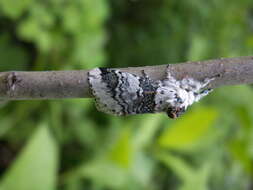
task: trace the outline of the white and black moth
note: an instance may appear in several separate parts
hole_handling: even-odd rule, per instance
[[[143,72],[143,76],[139,76],[118,70],[105,68],[96,68],[88,72],[88,80],[91,91],[95,98],[97,109],[103,112],[115,115],[126,115],[150,113],[162,112],[166,112],[170,118],[177,118],[183,113],[184,113],[188,106],[198,101],[212,91],[212,89],[205,89],[212,79],[205,79],[204,81],[200,81],[187,77],[177,81],[173,76],[172,77],[168,66],[167,71],[167,77],[163,80],[157,80],[155,81],[151,79]]]

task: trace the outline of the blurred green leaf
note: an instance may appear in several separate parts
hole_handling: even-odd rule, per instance
[[[56,180],[58,164],[58,150],[53,138],[50,133],[46,126],[40,126],[35,132],[17,159],[10,168],[4,176],[0,184],[0,189],[7,190],[54,190],[56,186]]]
[[[252,165],[252,156],[249,151],[251,151],[249,147],[248,148],[248,143],[242,140],[234,140],[229,146],[229,148],[231,152],[234,157],[234,159],[238,161],[242,166],[244,170],[250,173],[252,173],[253,166]]]
[[[143,189],[147,189],[148,185],[152,183],[152,179],[155,171],[156,161],[150,157],[143,151],[139,151],[135,153],[135,159],[133,165],[131,169],[131,174],[132,174],[134,179],[141,185],[145,188]]]
[[[0,6],[5,14],[9,16],[11,18],[16,19],[24,13],[24,11],[28,9],[31,4],[32,4],[33,0],[1,0],[0,2]]]
[[[168,167],[180,178],[182,183],[179,187],[178,189],[181,190],[208,190],[208,178],[211,172],[212,167],[210,162],[206,162],[203,166],[197,169],[194,169],[181,158],[177,156],[173,156],[172,154],[166,153],[161,153],[157,155],[157,158],[161,161]]]
[[[43,27],[43,23],[40,23],[36,18],[30,17],[29,17],[21,23],[19,27],[18,32],[21,37],[22,38],[30,42],[35,41],[38,46],[42,52],[47,51],[51,48],[51,37],[49,32]]]
[[[188,60],[195,61],[197,61],[205,59],[208,51],[208,43],[204,37],[199,34],[193,34],[191,41],[191,47],[189,49],[188,56]]]
[[[158,139],[158,144],[162,147],[180,150],[191,148],[204,137],[211,126],[212,126],[218,115],[217,111],[215,109],[206,107],[200,107],[190,112],[183,116],[179,119],[174,122],[170,127],[166,129]]]
[[[134,134],[133,145],[134,143],[134,148],[138,151],[153,143],[153,138],[154,138],[156,133],[159,129],[159,128],[164,122],[168,122],[168,117],[163,114],[155,114],[151,117],[148,115],[143,115],[137,129],[136,128],[136,133]]]
[[[245,133],[245,135],[250,135],[250,130],[253,125],[252,124],[252,113],[249,111],[252,111],[246,108],[248,107],[244,106],[238,106],[236,110],[235,111],[238,118],[240,122],[240,123],[242,126]]]
[[[82,177],[86,178],[91,179],[94,183],[95,184],[118,189],[123,187],[128,181],[129,180],[129,176],[125,169],[122,168],[118,166],[112,162],[100,159],[93,161],[89,162],[83,166],[78,169],[79,177]]]
[[[117,164],[124,168],[128,168],[131,165],[133,161],[133,157],[134,149],[132,143],[131,136],[131,132],[129,128],[126,128],[126,129],[122,131],[121,135],[118,140],[113,147],[108,156],[109,156],[109,158]]]
[[[11,40],[11,36],[7,33],[2,33],[0,36],[0,59],[1,57],[0,71],[17,70],[25,70],[27,67],[29,60],[28,54],[26,50],[17,44],[13,43],[15,42]]]
[[[236,111],[236,109],[241,107],[244,106],[247,108],[251,108],[252,110],[252,104],[249,104],[250,100],[251,101],[253,94],[252,87],[251,87],[248,85],[238,85],[234,86],[223,86],[222,88],[218,88],[213,92],[213,96],[210,98],[214,98],[216,100],[212,102],[217,106],[221,106],[220,107],[225,109],[228,108],[228,110],[235,111]]]

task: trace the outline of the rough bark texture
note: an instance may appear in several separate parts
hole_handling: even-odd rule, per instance
[[[8,72],[0,72],[0,99],[3,100],[36,99],[47,99],[70,98],[88,98],[92,97],[88,86],[87,77],[88,70],[82,70],[78,71],[54,71],[32,72],[22,72],[18,71]],[[171,64],[170,68],[172,75],[179,79],[180,79],[186,76],[192,77],[199,80],[203,80],[205,78],[217,77],[210,85],[211,88],[215,88],[220,86],[227,85],[248,84],[253,83],[253,56],[247,56],[249,57],[229,58],[222,58],[213,60],[203,61],[189,62],[178,64]],[[122,68],[120,70],[138,75],[142,75],[142,69],[153,79],[164,79],[167,65],[159,65],[157,66],[134,67]]]

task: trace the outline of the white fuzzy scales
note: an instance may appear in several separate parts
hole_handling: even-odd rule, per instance
[[[202,82],[194,79],[192,78],[185,78],[181,80],[177,80],[173,77],[171,75],[168,69],[167,72],[167,78],[160,82],[159,87],[157,90],[157,93],[155,97],[156,106],[156,110],[164,110],[162,109],[169,106],[173,107],[182,108],[186,110],[188,106],[192,105],[193,103],[198,101],[212,91],[212,89],[204,89],[214,78],[210,79],[206,79]]]
[[[209,93],[212,89],[205,89],[207,86],[213,79],[205,79],[204,81],[200,81],[187,77],[181,80],[177,80],[173,77],[172,77],[168,66],[166,79],[159,81],[161,80],[155,81],[151,80],[147,75],[141,76],[137,76],[126,72],[122,72],[118,70],[110,69],[101,69],[97,68],[90,71],[88,78],[89,84],[96,101],[96,107],[103,112],[116,115],[126,115],[146,113],[166,112],[170,118],[175,118],[182,114],[191,104],[198,101]]]
[[[100,70],[101,69],[95,68],[89,72],[89,82],[92,92],[96,99],[96,106],[98,110],[111,114],[119,114],[120,116],[120,112],[116,110],[121,110],[121,108],[120,106],[111,95],[106,83],[102,81],[102,74]],[[112,109],[107,109],[110,108]],[[112,111],[115,110],[117,111]]]

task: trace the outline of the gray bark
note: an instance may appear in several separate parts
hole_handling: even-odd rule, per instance
[[[78,71],[61,71],[23,72],[19,71],[5,72],[0,72],[0,100],[41,99],[78,98],[88,98],[92,97],[90,91],[87,80],[87,76],[88,70],[82,70]],[[247,56],[249,57],[229,58],[223,58],[205,61],[196,61],[177,64],[171,64],[170,68],[172,75],[178,79],[181,79],[186,76],[201,80],[208,78],[216,77],[216,79],[210,83],[210,88],[216,88],[225,85],[229,85],[248,84],[253,83],[253,56]],[[157,66],[131,67],[125,68],[119,68],[119,70],[139,75],[143,75],[142,70],[153,79],[160,80],[165,77],[166,67],[168,65],[159,65]]]

